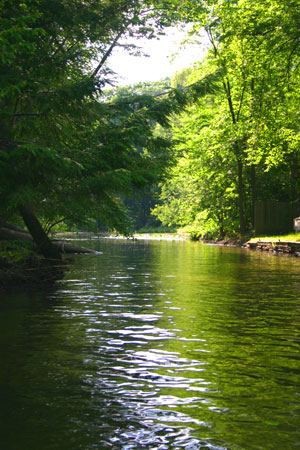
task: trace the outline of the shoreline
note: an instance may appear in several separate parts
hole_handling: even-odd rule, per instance
[[[272,252],[276,254],[281,253],[292,254],[296,256],[300,256],[300,241],[293,241],[276,239],[272,239],[250,238],[252,239],[229,238],[220,240],[208,239],[199,239],[195,240],[191,239],[190,235],[186,233],[175,232],[171,233],[162,233],[158,232],[150,233],[135,233],[131,236],[127,236],[89,232],[72,232],[68,233],[58,233],[56,237],[65,238],[66,241],[71,240],[91,240],[110,239],[133,240],[145,240],[182,241],[189,240],[195,242],[199,242],[210,245],[241,248],[255,250]]]
[[[291,256],[300,257],[300,242],[296,241],[291,241],[271,240],[260,240],[258,237],[257,239],[253,239],[249,241],[245,244],[245,248],[252,250],[269,252],[275,255],[282,254],[286,254]]]
[[[47,289],[52,286],[53,286],[56,281],[63,278],[66,270],[69,265],[67,262],[61,261],[55,263],[38,256],[33,255],[31,256],[16,262],[9,261],[4,257],[0,258],[0,291],[7,291],[10,289],[27,289],[25,290]]]
[[[0,258],[0,291],[12,288],[40,289],[47,288],[55,283],[56,280],[62,279],[69,264],[66,260],[58,264],[54,264],[36,255],[31,256],[17,262],[10,261],[4,256]],[[246,241],[231,238],[217,241],[201,239],[194,241],[209,245],[224,247],[242,248],[246,250],[265,252],[271,253],[275,255],[282,255],[300,257],[300,242],[296,241],[282,241],[279,239],[271,240],[256,238]],[[191,240],[189,235],[185,233],[136,233],[131,237],[76,232],[74,233],[58,234],[68,240],[88,240],[111,239],[145,240],[166,241],[184,241]]]

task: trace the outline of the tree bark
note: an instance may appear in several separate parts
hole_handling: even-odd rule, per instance
[[[237,162],[238,164],[238,193],[239,213],[239,219],[240,231],[241,235],[244,235],[246,230],[245,222],[244,207],[244,197],[243,176],[243,164],[239,157]]]
[[[39,221],[29,205],[23,205],[19,207],[19,210],[24,222],[28,229],[34,241],[42,255],[47,259],[60,260],[61,256],[60,251],[54,246],[49,238],[43,229]]]
[[[0,222],[0,240],[29,240],[33,241],[31,234],[25,230],[19,227],[9,224],[5,222]],[[75,245],[70,243],[68,243],[62,240],[51,240],[52,245],[62,253],[75,254],[73,253],[90,254],[96,254],[100,252],[80,246]]]
[[[252,164],[251,167],[251,191],[252,203],[251,207],[252,219],[252,225],[255,230],[255,211],[256,193],[256,169],[254,164]]]
[[[31,235],[25,231],[26,230],[20,231],[1,226],[0,229],[0,240],[33,240]]]
[[[14,225],[0,219],[0,228],[3,228],[11,230],[19,231],[19,232],[28,234],[28,232],[22,228],[18,226]]]
[[[100,253],[94,250],[68,243],[64,241],[57,240],[53,240],[52,243],[55,247],[59,249],[61,253],[72,254],[76,253],[81,254],[98,254]]]

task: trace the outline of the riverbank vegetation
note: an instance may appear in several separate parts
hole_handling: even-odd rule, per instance
[[[128,232],[128,219],[120,196],[158,181],[168,163],[171,142],[153,133],[155,123],[168,126],[168,116],[182,108],[188,100],[188,95],[174,89],[167,96],[159,97],[131,93],[126,96],[107,97],[103,88],[113,83],[113,75],[106,63],[115,47],[122,45],[130,52],[138,52],[137,46],[131,43],[132,39],[154,38],[178,19],[175,6],[166,9],[165,2],[137,1],[133,0],[104,2],[71,0],[63,1],[8,1],[1,3],[0,36],[1,57],[0,62],[1,103],[0,114],[1,145],[0,158],[0,188],[1,220],[27,227],[40,253],[48,259],[60,259],[61,252],[52,244],[47,233],[54,224],[65,221],[83,224],[93,218],[99,218],[111,228],[115,228],[124,233]]]
[[[0,242],[0,293],[2,289],[16,288],[20,289],[29,288],[48,289],[56,280],[63,278],[65,272],[68,268],[69,263],[68,261],[52,263],[53,261],[46,259],[36,253],[36,249],[32,243],[27,241],[11,241]]]
[[[276,242],[280,241],[291,242],[300,242],[300,233],[298,232],[294,232],[296,233],[292,233],[274,236],[264,236],[254,237],[249,240],[249,242],[260,242],[258,241],[265,242]]]
[[[34,250],[49,260],[60,261],[62,250],[48,237],[60,223],[64,228],[87,227],[92,223],[127,234],[138,228],[162,225],[187,232],[193,237],[219,238],[250,235],[255,232],[255,204],[262,200],[299,202],[300,190],[299,86],[300,76],[300,10],[295,0],[240,0],[236,2],[152,1],[127,0],[106,2],[70,0],[60,1],[30,0],[14,1],[1,2],[0,37],[0,105],[0,239],[7,239],[7,224],[20,227],[30,234]],[[152,84],[114,89],[114,75],[109,67],[109,58],[116,47],[121,46],[131,53],[142,52],[137,46],[139,38],[153,39],[162,35],[167,27],[185,22],[190,25],[189,39],[198,42],[205,31],[209,41],[207,56],[200,62],[167,80]]]
[[[160,202],[153,211],[163,224],[178,225],[194,236],[220,237],[255,233],[255,206],[260,201],[272,200],[275,211],[277,202],[299,203],[300,182],[299,159],[299,142],[300,30],[299,25],[300,11],[297,2],[270,0],[264,2],[247,0],[235,2],[209,2],[199,16],[197,12],[194,17],[191,38],[197,39],[204,27],[210,43],[210,48],[205,59],[188,71],[183,72],[178,81],[175,76],[172,82],[188,85],[218,70],[220,74],[219,80],[214,92],[209,92],[187,108],[173,120],[172,131],[175,142],[176,164],[169,168],[168,178],[161,186]]]

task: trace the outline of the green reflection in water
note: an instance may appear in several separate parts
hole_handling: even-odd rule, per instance
[[[94,244],[104,253],[99,256],[78,256],[66,279],[52,293],[31,295],[21,294],[7,295],[0,303],[0,329],[1,357],[0,376],[2,427],[1,438],[5,449],[132,449],[228,448],[233,449],[294,449],[299,445],[300,379],[299,375],[300,285],[300,263],[297,259],[252,253],[238,249],[221,248],[186,242],[146,242],[102,241]]]
[[[164,306],[169,312],[164,318],[166,327],[170,322],[177,331],[177,339],[170,340],[165,348],[192,360],[196,359],[204,364],[201,373],[187,370],[180,374],[188,379],[200,376],[199,387],[200,394],[195,401],[180,407],[182,411],[187,410],[189,414],[213,424],[215,431],[229,443],[238,445],[244,448],[295,448],[299,443],[299,381],[300,305],[299,262],[289,258],[277,258],[273,256],[250,253],[241,250],[203,246],[201,250],[195,245],[185,243],[176,247],[176,258],[161,246],[159,267],[164,285],[169,294]],[[190,386],[175,395],[189,397],[195,394],[195,387]]]

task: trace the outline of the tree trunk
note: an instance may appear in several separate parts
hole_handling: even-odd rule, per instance
[[[28,229],[33,239],[39,250],[45,258],[50,259],[57,260],[61,260],[61,255],[59,250],[54,246],[49,238],[43,229],[39,221],[33,212],[29,205],[22,205],[19,210],[24,222]]]
[[[52,243],[54,246],[58,248],[61,253],[70,254],[78,253],[79,254],[97,254],[102,253],[94,250],[68,243],[64,241],[57,240],[53,240]]]
[[[19,227],[0,221],[0,240],[28,240],[33,241],[31,234],[25,230]],[[69,243],[62,240],[52,240],[51,242],[54,247],[58,249],[60,253],[69,253],[75,254],[73,253],[90,254],[100,254],[97,251],[87,248]]]
[[[23,231],[19,231],[5,227],[0,226],[0,240],[33,240],[31,235],[24,230]]]
[[[243,176],[243,164],[239,157],[237,161],[238,165],[238,194],[239,214],[240,234],[244,236],[246,229],[245,221],[244,208],[244,197]]]
[[[251,188],[252,206],[251,204],[252,224],[252,225],[255,230],[255,211],[256,193],[256,169],[254,164],[252,164],[251,167]]]

